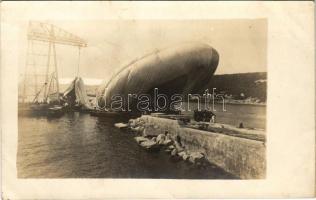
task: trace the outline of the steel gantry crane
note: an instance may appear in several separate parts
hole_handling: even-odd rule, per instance
[[[50,97],[50,101],[55,100],[59,102],[60,100],[59,86],[57,64],[56,44],[69,45],[78,47],[78,60],[77,73],[79,72],[80,52],[81,47],[87,47],[87,42],[81,38],[60,28],[55,26],[55,25],[42,22],[33,22],[29,22],[27,37],[28,41],[25,71],[24,76],[22,96],[22,103],[26,102],[29,96],[33,97],[32,102],[40,102],[40,96],[42,96],[42,102],[47,103]],[[34,52],[35,42],[41,45],[45,48],[40,52]],[[39,74],[39,68],[44,68],[44,72],[41,74]],[[30,89],[31,86],[31,91],[33,90],[32,94],[27,94],[27,89]],[[40,84],[39,81],[40,77],[45,80]],[[41,63],[39,62],[44,59],[46,63]],[[43,53],[46,48],[47,54]],[[56,93],[52,93],[53,90]]]

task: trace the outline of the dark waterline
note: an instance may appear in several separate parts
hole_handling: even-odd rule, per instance
[[[19,130],[17,164],[19,178],[165,178],[188,179],[229,179],[236,178],[214,165],[204,168],[196,166],[184,161],[174,159],[164,152],[152,153],[146,151],[137,145],[133,138],[133,134],[127,131],[119,130],[112,125],[117,122],[127,121],[127,118],[102,118],[92,117],[88,114],[76,113],[69,113],[62,117],[54,119],[48,119],[44,117],[19,117],[19,122],[18,126]]]

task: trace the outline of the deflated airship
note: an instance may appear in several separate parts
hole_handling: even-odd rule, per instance
[[[97,95],[99,107],[104,107],[109,108],[113,105],[113,101],[117,101],[118,96],[122,97],[124,101],[124,105],[125,109],[127,102],[131,108],[135,108],[139,96],[146,94],[153,97],[155,88],[161,94],[163,94],[169,97],[175,94],[180,94],[184,95],[197,92],[203,90],[203,89],[212,77],[219,63],[219,55],[217,51],[207,44],[201,43],[186,43],[177,46],[156,51],[133,61],[124,67],[105,84],[101,86]]]

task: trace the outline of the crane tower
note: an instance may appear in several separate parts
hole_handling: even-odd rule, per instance
[[[23,103],[28,102],[43,102],[45,103],[55,101],[60,102],[60,96],[58,76],[56,44],[73,46],[78,47],[79,56],[78,59],[78,69],[79,71],[80,49],[83,47],[87,47],[87,43],[83,39],[56,26],[55,25],[41,22],[29,22],[27,37],[28,41],[27,50],[25,71],[23,77],[22,94],[18,100]]]

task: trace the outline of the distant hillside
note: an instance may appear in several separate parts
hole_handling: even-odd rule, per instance
[[[226,97],[230,97],[233,99],[237,99],[243,100],[251,97],[257,99],[261,102],[265,102],[267,93],[267,72],[258,72],[256,73],[250,73],[232,74],[214,75],[214,76],[207,85],[207,88],[211,89],[212,88],[216,88],[216,93],[223,93]]]

